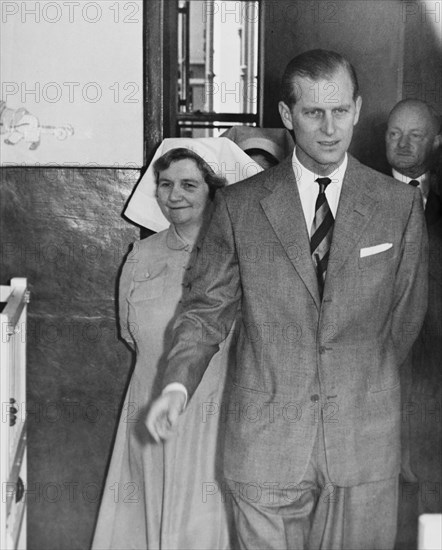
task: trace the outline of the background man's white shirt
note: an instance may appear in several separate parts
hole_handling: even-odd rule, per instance
[[[416,178],[411,178],[400,173],[392,167],[392,173],[394,178],[404,183],[409,184],[410,181],[415,180],[419,182],[418,188],[421,192],[423,203],[424,209],[425,209],[429,193],[430,187],[430,174],[427,172]]]

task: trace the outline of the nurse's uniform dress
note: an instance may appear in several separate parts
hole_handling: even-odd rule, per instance
[[[155,197],[156,189],[152,163],[169,149],[180,147],[192,149],[209,163],[215,171],[224,175],[230,184],[260,172],[262,168],[228,138],[168,138],[163,141],[126,207],[124,215],[136,223],[159,233],[136,242],[124,265],[120,279],[119,312],[121,335],[135,349],[137,358],[123,407],[104,490],[92,550],[199,550],[222,550],[230,548],[230,519],[223,493],[224,486],[221,461],[225,410],[223,406],[226,374],[234,356],[232,331],[213,358],[197,390],[179,419],[177,431],[166,443],[156,444],[149,435],[145,423],[148,408],[152,398],[156,397],[172,336],[172,328],[182,294],[182,283],[194,243],[184,241],[162,215]]]
[[[171,336],[171,328],[182,293],[182,282],[193,244],[182,240],[171,225],[170,228],[135,244],[124,265],[120,281],[120,324],[122,337],[137,351],[137,359],[123,408],[104,492],[93,546],[93,550],[158,549],[176,550],[195,549],[229,549],[229,520],[222,493],[223,485],[220,465],[223,419],[221,414],[226,372],[228,367],[231,336],[226,339],[213,359],[200,385],[180,418],[177,433],[165,443],[157,444],[149,437],[145,424],[147,408],[159,382]]]

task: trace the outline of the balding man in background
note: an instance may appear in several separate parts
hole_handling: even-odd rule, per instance
[[[413,347],[410,360],[403,368],[403,450],[402,517],[400,523],[407,525],[410,518],[404,518],[407,513],[413,515],[413,524],[417,525],[416,516],[425,513],[442,513],[442,421],[441,417],[442,399],[442,200],[442,175],[434,170],[442,142],[440,117],[428,104],[421,100],[407,99],[398,103],[390,113],[386,135],[386,154],[394,177],[405,184],[417,186],[422,194],[429,239],[429,283],[428,310],[419,336]],[[409,505],[412,501],[411,511]]]
[[[412,99],[405,99],[396,104],[389,116],[386,138],[386,147],[387,159],[392,169],[392,174],[394,178],[405,183],[419,187],[422,194],[427,225],[433,225],[442,215],[442,201],[440,195],[442,184],[431,170],[435,161],[436,154],[442,143],[442,136],[440,132],[441,120],[432,107],[423,101]]]

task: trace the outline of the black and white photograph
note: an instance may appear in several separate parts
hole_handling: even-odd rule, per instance
[[[0,550],[442,550],[442,0],[0,0],[0,395]]]

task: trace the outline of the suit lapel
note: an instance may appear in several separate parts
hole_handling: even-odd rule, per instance
[[[273,192],[261,200],[261,204],[271,225],[293,265],[304,283],[319,309],[321,305],[315,269],[310,255],[310,243],[297,186],[291,163],[291,156],[276,167],[266,187]],[[370,191],[370,185],[362,166],[356,160],[349,156],[348,165],[343,183],[336,217],[324,291],[325,297],[329,286],[333,284],[333,277],[340,269],[364,232],[376,208],[377,200]]]
[[[332,279],[342,266],[364,232],[376,208],[377,199],[370,194],[370,184],[362,167],[356,160],[349,156],[348,166],[344,178],[336,216],[333,234],[333,238],[328,265],[324,291],[324,297],[328,286],[332,283]]]
[[[318,309],[320,308],[320,300],[316,275],[310,252],[310,244],[304,216],[290,156],[277,166],[265,186],[273,192],[261,200],[262,207],[271,225],[287,255],[304,283],[315,302]]]

